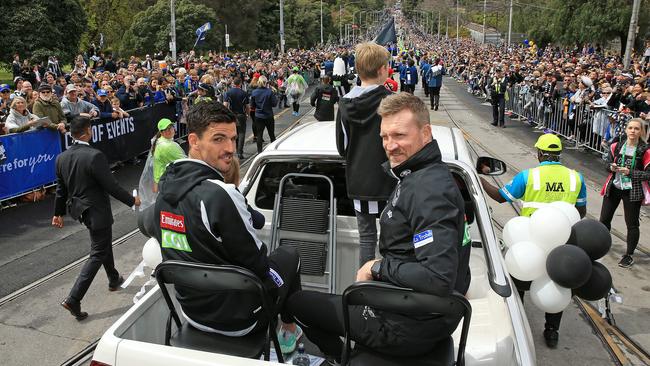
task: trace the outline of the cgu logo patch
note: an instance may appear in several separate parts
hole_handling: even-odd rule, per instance
[[[160,211],[160,224],[161,228],[167,229],[179,232],[185,233],[187,231],[185,230],[184,217],[181,215],[177,215],[164,211]]]
[[[565,192],[562,182],[546,182],[546,191],[549,192]]]

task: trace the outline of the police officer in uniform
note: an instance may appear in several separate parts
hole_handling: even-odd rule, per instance
[[[505,110],[505,94],[508,85],[507,78],[505,78],[501,69],[496,69],[495,75],[492,80],[490,87],[493,112],[493,119],[492,126],[498,126],[505,128],[504,116]]]
[[[581,174],[560,164],[560,159],[562,148],[561,140],[555,134],[543,134],[534,146],[538,149],[538,159],[541,165],[520,172],[500,190],[481,177],[481,182],[486,193],[493,199],[500,203],[522,200],[523,206],[521,216],[530,216],[539,208],[556,201],[563,201],[574,205],[583,218],[586,214],[587,194],[585,182]],[[554,314],[546,313],[545,329],[543,333],[547,346],[554,349],[557,345],[559,336],[558,332],[562,315],[562,311]],[[513,279],[522,300],[525,291],[530,289],[530,283]],[[490,170],[487,166],[482,168]]]

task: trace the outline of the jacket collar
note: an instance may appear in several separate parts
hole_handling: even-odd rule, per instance
[[[394,168],[390,168],[390,162],[388,161],[382,164],[385,171],[391,176],[399,180],[400,181],[408,175],[429,165],[443,161],[442,160],[440,150],[436,140],[434,139],[423,147],[423,148],[401,164]]]

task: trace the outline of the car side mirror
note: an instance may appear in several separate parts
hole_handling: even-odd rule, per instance
[[[477,173],[479,174],[491,176],[497,176],[506,173],[507,169],[506,164],[502,161],[498,159],[490,157],[478,157],[476,167]]]

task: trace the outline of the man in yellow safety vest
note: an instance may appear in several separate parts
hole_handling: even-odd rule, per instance
[[[562,148],[562,142],[555,134],[543,134],[534,145],[538,150],[538,159],[541,164],[536,167],[522,171],[503,187],[499,189],[481,177],[481,182],[485,191],[491,198],[500,203],[521,200],[523,205],[521,216],[530,216],[539,208],[556,201],[563,201],[574,205],[583,218],[586,214],[587,194],[585,182],[581,174],[560,164],[560,159]],[[562,312],[553,314],[545,313],[546,321],[544,333],[546,344],[551,348],[556,348],[558,341],[558,331],[562,315]],[[524,292],[530,288],[530,282],[524,282],[513,278],[523,303]]]

